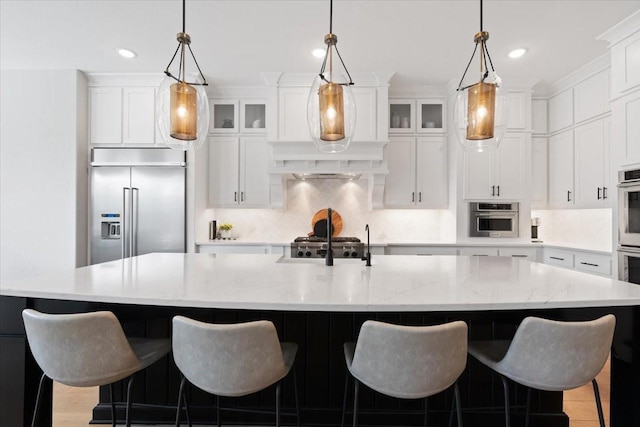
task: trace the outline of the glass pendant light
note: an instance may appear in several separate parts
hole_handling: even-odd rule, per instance
[[[356,110],[355,99],[350,86],[354,84],[348,71],[337,49],[337,36],[332,33],[332,22],[333,0],[330,0],[330,29],[324,40],[327,47],[320,73],[313,82],[308,99],[307,112],[308,125],[312,139],[319,151],[327,153],[334,153],[346,150],[350,143],[355,129],[356,117]],[[333,74],[333,64],[334,54],[340,61],[347,76]],[[325,73],[327,62],[329,66],[328,79]]]
[[[508,99],[500,78],[495,71],[486,44],[490,34],[483,30],[483,19],[482,14],[483,2],[480,0],[480,31],[474,35],[475,48],[457,89],[457,97],[454,110],[454,124],[458,140],[465,150],[483,151],[488,148],[496,148],[505,133],[508,119]],[[476,83],[467,85],[464,80],[480,44],[480,80]]]
[[[190,46],[191,38],[185,31],[185,0],[183,0],[183,31],[177,34],[178,46],[164,72],[166,76],[161,83],[156,100],[156,117],[160,134],[165,144],[172,148],[187,150],[199,148],[207,137],[209,123],[209,104],[206,92],[203,87],[208,85],[198,65]],[[186,82],[186,53],[187,47],[191,55],[199,74],[197,82]],[[177,77],[172,74],[169,69],[179,51],[180,57]]]

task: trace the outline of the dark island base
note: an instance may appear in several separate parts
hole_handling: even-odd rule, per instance
[[[281,340],[299,343],[299,351],[296,364],[303,425],[340,425],[346,369],[342,349],[342,343],[355,339],[361,325],[367,318],[407,325],[427,325],[459,320],[468,322],[470,340],[511,338],[521,320],[526,316],[533,315],[562,320],[587,320],[612,312],[618,319],[612,355],[611,427],[640,426],[640,361],[636,351],[640,346],[640,311],[639,307],[617,308],[434,313],[358,313],[286,312],[179,308],[0,297],[0,408],[0,426],[26,426],[30,423],[40,371],[30,355],[24,334],[20,312],[25,306],[52,313],[110,310],[117,314],[129,336],[170,337],[171,318],[178,314],[209,322],[229,323],[263,319],[274,321]],[[133,394],[134,407],[133,418],[137,424],[173,424],[180,376],[170,356],[136,376]],[[467,368],[459,380],[464,425],[504,425],[502,386],[498,378],[473,358],[469,358]],[[385,397],[362,386],[359,406],[362,412],[359,416],[360,426],[423,425],[424,401],[402,400]],[[562,392],[534,392],[532,402],[532,426],[567,427],[570,421],[562,411]],[[195,424],[215,424],[214,397],[192,387],[190,394],[192,409],[191,414]],[[240,410],[245,409],[273,410],[274,393],[271,389],[238,399],[221,399],[222,406]],[[447,426],[453,393],[449,391],[428,399],[429,425]],[[273,414],[222,411],[222,424],[249,424],[272,425],[275,420]],[[100,390],[100,402],[94,409],[92,423],[111,423],[107,387]],[[283,412],[293,412],[294,402],[291,379],[286,379],[282,388]],[[511,404],[523,406],[527,395],[524,388],[511,386]],[[51,426],[50,393],[40,417],[38,426]],[[125,385],[121,382],[116,388],[116,400],[124,400]],[[524,425],[524,415],[515,411],[512,426]],[[295,417],[283,416],[283,424],[295,425]],[[352,392],[350,388],[347,408],[352,407]],[[124,419],[124,409],[119,409],[119,419]],[[347,425],[352,420],[350,411],[347,415]]]

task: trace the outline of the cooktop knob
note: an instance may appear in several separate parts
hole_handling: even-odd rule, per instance
[[[306,251],[305,254],[306,257],[311,257],[312,253],[311,255],[311,251]]]
[[[358,257],[358,253],[356,251],[352,251],[354,252],[351,252],[351,256],[355,258]]]
[[[343,255],[345,258],[350,256],[350,252],[349,251],[345,251],[344,250]]]

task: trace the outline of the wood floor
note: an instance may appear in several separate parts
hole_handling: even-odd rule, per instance
[[[91,416],[91,410],[98,400],[98,388],[75,388],[62,385],[54,382],[53,421],[53,427],[88,427]],[[583,387],[564,393],[564,409],[570,420],[570,427],[599,427],[592,385],[589,384]],[[607,427],[609,424],[609,409],[610,389],[609,385],[610,367],[608,362],[597,378],[600,390]]]

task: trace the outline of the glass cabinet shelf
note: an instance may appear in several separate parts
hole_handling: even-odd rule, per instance
[[[393,134],[406,133],[442,133],[446,132],[446,105],[444,99],[395,99],[391,98],[389,102],[389,133]]]

